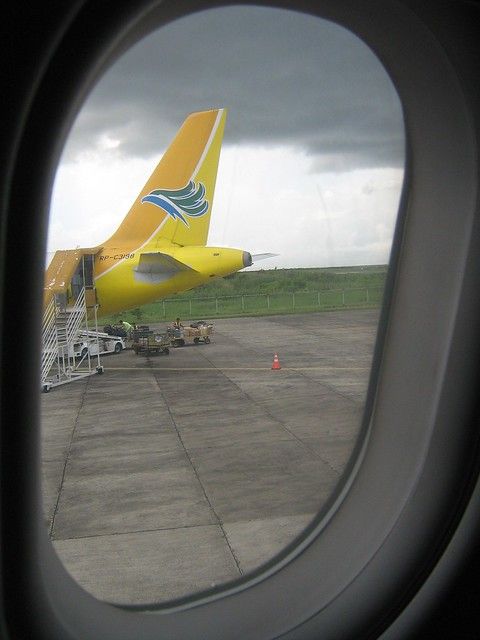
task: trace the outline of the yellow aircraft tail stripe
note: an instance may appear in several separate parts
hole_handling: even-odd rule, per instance
[[[226,108],[208,111],[194,113],[187,117],[179,131],[117,230],[103,246],[103,251],[119,253],[127,256],[148,246],[150,251],[173,243],[180,245],[206,245],[220,152],[226,117]],[[122,259],[113,265],[108,261],[96,263],[95,273],[96,279],[122,263]]]

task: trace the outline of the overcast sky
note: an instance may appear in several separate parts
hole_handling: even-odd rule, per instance
[[[127,52],[102,78],[85,103],[72,130],[57,173],[52,201],[48,250],[98,245],[116,229],[188,113],[215,107],[229,108],[210,227],[209,244],[242,248],[253,253],[274,252],[280,256],[261,263],[256,267],[331,266],[387,263],[403,177],[404,137],[402,114],[398,97],[382,65],[368,47],[352,34],[337,25],[296,13],[256,7],[228,7],[203,12],[177,21],[151,34]]]

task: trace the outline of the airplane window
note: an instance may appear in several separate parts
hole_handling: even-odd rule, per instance
[[[46,273],[42,393],[42,447],[44,518],[54,547],[66,568],[85,589],[102,600],[125,604],[168,601],[242,578],[273,558],[295,540],[338,490],[359,441],[381,302],[404,172],[404,129],[400,102],[388,75],[372,51],[352,33],[332,22],[278,9],[238,6],[199,12],[166,25],[131,48],[103,75],[83,106],[68,138],[57,173],[51,209]]]

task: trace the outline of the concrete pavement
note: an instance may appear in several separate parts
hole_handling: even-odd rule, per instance
[[[331,494],[352,451],[361,420],[378,318],[375,309],[312,314],[217,320],[212,343],[172,349],[170,355],[145,357],[129,351],[103,358],[105,373],[53,389],[42,397],[44,516],[55,548],[72,575],[93,595],[117,603],[143,603],[164,601],[235,579],[270,559],[297,536]],[[270,370],[275,351],[280,356],[281,371]]]

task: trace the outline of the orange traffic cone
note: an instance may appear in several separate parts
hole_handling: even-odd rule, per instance
[[[280,370],[281,368],[277,353],[275,353],[274,356],[273,363],[271,369],[274,370]]]

